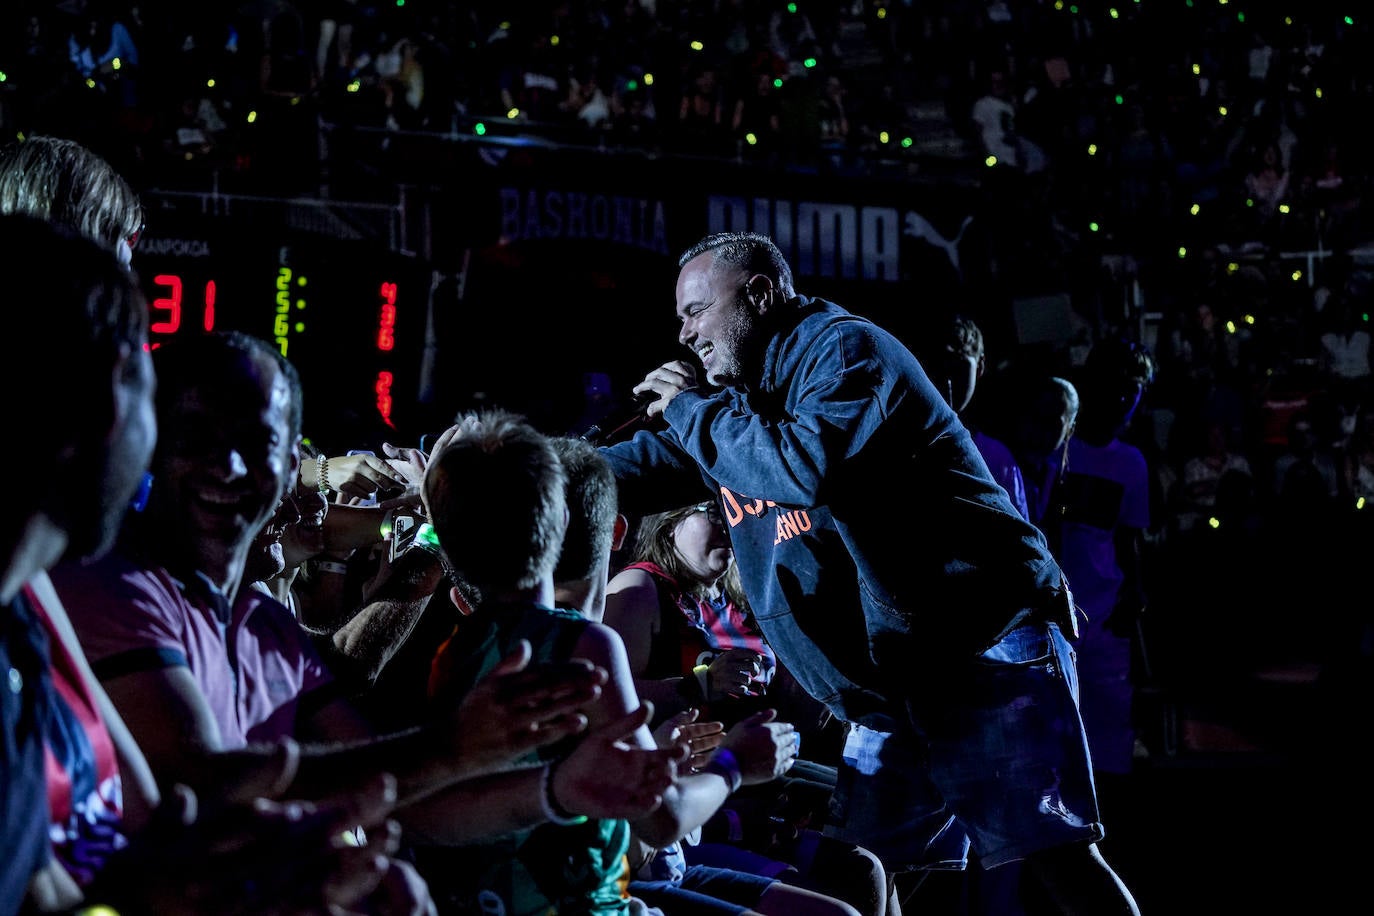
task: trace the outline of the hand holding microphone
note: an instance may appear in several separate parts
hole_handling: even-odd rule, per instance
[[[612,414],[583,433],[580,438],[598,445],[613,442],[622,434],[663,413],[668,403],[681,391],[696,387],[696,369],[689,363],[679,359],[660,366],[647,374],[644,380],[632,389],[634,401],[621,411]]]
[[[661,415],[673,398],[680,392],[697,387],[697,372],[693,364],[683,360],[675,360],[664,364],[648,373],[643,381],[631,390],[644,406],[644,414],[649,418]]]

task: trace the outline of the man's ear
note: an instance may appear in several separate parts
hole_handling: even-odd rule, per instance
[[[986,361],[985,354],[980,354],[977,360],[975,374],[976,378],[980,379],[984,376],[986,365]]]
[[[629,531],[629,522],[627,517],[622,513],[617,513],[613,527],[611,549],[613,552],[621,550],[624,544]]]
[[[288,492],[294,491],[299,480],[299,473],[302,462],[301,451],[303,436],[298,434],[293,443],[290,454],[289,467],[285,478],[290,482],[287,487]]]
[[[88,416],[92,407],[98,409],[102,403],[108,405],[108,413],[100,418],[101,424],[105,426],[107,438],[112,439],[130,416],[141,407],[132,385],[128,382],[129,364],[135,354],[130,345],[121,343],[111,369],[110,385],[106,390],[109,394],[106,400],[97,399],[85,405]]]
[[[772,305],[774,286],[770,278],[762,274],[755,274],[746,282],[746,293],[751,304],[760,315],[767,313]]]

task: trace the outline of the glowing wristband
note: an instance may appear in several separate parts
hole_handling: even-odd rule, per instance
[[[677,693],[688,703],[694,705],[702,703],[706,700],[705,689],[705,670],[709,666],[697,666],[690,675],[679,678],[676,687]]]
[[[713,773],[722,777],[726,782],[731,794],[739,790],[743,783],[743,776],[738,762],[734,754],[728,748],[718,747],[710,761],[702,768],[701,773]]]
[[[553,824],[567,826],[581,824],[589,819],[584,815],[575,815],[563,808],[558,802],[554,794],[553,783],[553,777],[557,762],[551,761],[542,768],[540,779],[540,801],[543,814]]]
[[[431,523],[426,522],[421,524],[417,530],[414,541],[417,546],[433,554],[438,555],[440,551],[439,539]]]
[[[345,563],[327,560],[317,560],[314,565],[317,572],[345,575],[348,573],[348,567]]]
[[[327,495],[330,489],[328,474],[328,458],[324,453],[320,453],[317,457],[317,489],[319,493]]]
[[[141,477],[139,487],[130,503],[129,510],[136,513],[141,512],[145,509],[154,481],[154,475],[150,472],[145,471]]]
[[[357,826],[342,830],[336,837],[337,842],[342,846],[356,848],[360,848],[367,845],[367,838],[363,827]]]
[[[709,664],[696,665],[693,669],[693,673],[700,687],[702,698],[709,698],[709,686],[708,682]]]

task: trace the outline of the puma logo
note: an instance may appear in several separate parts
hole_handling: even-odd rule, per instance
[[[959,253],[959,246],[968,227],[973,220],[972,214],[965,217],[953,239],[947,239],[922,215],[914,211],[907,211],[905,218],[904,235],[916,237],[944,251],[960,280],[963,279]]]

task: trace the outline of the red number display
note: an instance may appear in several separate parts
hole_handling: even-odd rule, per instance
[[[395,344],[395,330],[397,285],[393,282],[383,282],[380,286],[379,290],[382,301],[380,309],[379,322],[376,343],[378,349],[385,352],[391,351]]]
[[[184,284],[179,274],[156,274],[153,279],[156,291],[166,290],[166,295],[155,295],[150,302],[152,317],[150,332],[156,334],[174,334],[181,328]],[[206,281],[201,299],[202,314],[201,325],[205,332],[213,331],[215,324],[216,283],[213,279]]]

